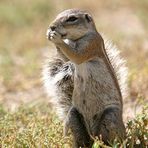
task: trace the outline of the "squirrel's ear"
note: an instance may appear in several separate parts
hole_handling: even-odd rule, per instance
[[[88,14],[86,12],[85,16],[85,20],[86,18],[87,22],[91,22],[92,21],[92,17]]]

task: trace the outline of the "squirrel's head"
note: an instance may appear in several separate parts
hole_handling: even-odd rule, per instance
[[[48,31],[55,31],[61,34],[62,38],[65,39],[76,40],[82,37],[89,32],[89,33],[93,31],[94,33],[95,29],[95,25],[93,20],[90,14],[84,11],[77,9],[68,9],[70,10],[66,10],[60,13],[56,18],[50,25]]]

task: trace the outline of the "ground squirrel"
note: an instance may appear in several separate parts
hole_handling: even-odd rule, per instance
[[[59,56],[48,61],[44,68],[43,73],[44,83],[48,93],[52,97],[51,101],[56,108],[60,118],[65,122],[67,128],[70,128],[74,138],[74,147],[91,147],[93,143],[93,138],[91,137],[101,136],[105,143],[110,143],[116,136],[120,139],[124,138],[125,134],[125,129],[122,117],[122,107],[123,109],[122,99],[125,95],[126,82],[125,84],[127,71],[123,60],[120,58],[118,50],[103,39],[101,35],[97,31],[93,19],[88,12],[77,9],[70,9],[62,12],[56,18],[50,25],[47,32],[47,36],[50,41],[54,43],[57,48],[57,52]]]

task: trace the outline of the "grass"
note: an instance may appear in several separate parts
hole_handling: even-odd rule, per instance
[[[72,147],[71,137],[63,137],[63,128],[60,122],[51,110],[49,105],[41,103],[34,105],[28,104],[28,106],[21,106],[19,107],[17,112],[13,113],[4,110],[1,105],[0,112],[0,145],[2,148],[6,147],[10,148],[14,147],[15,148],[34,148],[39,147],[46,148],[50,147],[55,148],[61,147],[66,148]],[[148,110],[148,106],[143,109],[142,113],[138,114],[135,119],[128,121],[126,126],[127,136],[127,137],[123,144],[116,141],[115,140],[112,146],[114,148],[127,146],[131,148],[140,146],[140,148],[144,148],[147,146],[148,134],[146,127],[148,126],[148,116],[147,114]],[[93,148],[98,148],[101,146],[105,148],[109,146],[105,146],[102,141],[100,141],[96,139],[96,141],[93,146]]]
[[[40,147],[67,147],[67,148],[71,147],[71,138],[63,138],[62,133],[62,125],[47,103],[48,97],[44,95],[41,79],[41,69],[45,56],[52,55],[51,47],[47,50],[46,46],[50,46],[45,36],[46,30],[49,24],[59,12],[65,9],[77,7],[90,11],[94,17],[97,27],[100,32],[103,32],[116,43],[126,60],[129,70],[129,97],[124,103],[124,115],[129,116],[136,110],[136,116],[131,120],[126,119],[127,138],[125,142],[130,147],[146,147],[148,128],[147,109],[143,109],[140,114],[138,109],[142,110],[148,101],[148,40],[147,42],[148,32],[147,28],[148,22],[147,16],[148,12],[148,4],[147,0],[140,1],[138,0],[131,0],[119,1],[115,0],[111,1],[102,1],[92,0],[90,5],[90,0],[80,1],[69,1],[63,0],[59,1],[43,0],[22,1],[18,0],[1,0],[0,3],[0,147],[17,147],[29,148]],[[101,141],[96,140],[96,142],[93,147],[95,148],[100,146],[105,147]],[[124,147],[124,145],[115,141],[113,148]],[[131,109],[128,113],[125,111]]]
[[[0,115],[1,113],[0,124],[0,139],[1,147],[31,148],[38,147],[62,147],[66,146],[66,145],[70,147],[71,143],[69,139],[67,138],[64,139],[62,135],[62,128],[61,124],[57,118],[56,116],[52,116],[49,106],[45,105],[41,104],[43,105],[25,107],[27,106],[21,106],[16,113],[11,113],[4,111],[1,107]]]

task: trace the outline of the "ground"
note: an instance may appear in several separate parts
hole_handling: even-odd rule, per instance
[[[31,112],[31,116],[35,117],[33,113],[37,114],[38,123],[44,123],[44,119],[48,120],[52,119],[56,120],[57,124],[61,124],[56,117],[51,111],[51,107],[48,104],[48,98],[45,93],[42,84],[41,76],[42,66],[45,58],[52,55],[54,48],[47,40],[45,35],[49,24],[59,12],[65,9],[78,7],[89,11],[94,18],[99,32],[102,32],[115,43],[122,53],[122,56],[126,59],[129,72],[128,80],[129,88],[129,97],[124,100],[124,115],[123,113],[125,124],[131,119],[135,118],[136,114],[140,113],[143,107],[148,104],[148,39],[148,28],[147,30],[148,22],[147,18],[148,10],[148,1],[146,0],[141,1],[135,0],[115,1],[117,0],[109,1],[102,1],[92,0],[90,5],[90,0],[82,1],[71,1],[61,0],[60,2],[57,0],[52,1],[48,0],[32,0],[31,2],[28,0],[23,1],[15,0],[10,1],[6,0],[1,0],[0,5],[0,80],[0,105],[1,107],[0,114],[2,118],[0,118],[0,130],[3,130],[5,123],[7,122],[17,127],[15,132],[21,131],[22,127],[17,125],[16,120],[12,123],[11,118],[17,118],[21,115],[20,120],[22,123],[22,116],[26,117],[27,122],[24,122],[23,125],[27,124],[26,127],[27,133],[30,129],[28,124],[35,123],[35,121],[29,122],[31,118],[26,111]],[[52,126],[43,125],[49,129],[43,132],[44,134],[53,127],[59,127],[61,132],[62,126],[57,126],[54,121]],[[53,138],[58,140],[58,135],[48,136]],[[41,106],[46,106],[47,111],[42,111],[43,107]],[[8,134],[11,130],[8,127]],[[24,114],[23,109],[25,110],[25,116]],[[57,142],[52,142],[55,143],[55,147]],[[49,122],[49,124],[53,122]],[[39,129],[41,129],[42,125]],[[1,134],[0,138],[2,138]]]

